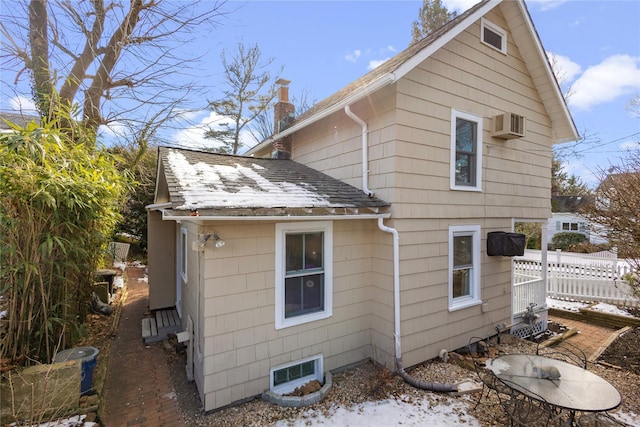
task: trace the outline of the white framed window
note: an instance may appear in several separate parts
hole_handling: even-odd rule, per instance
[[[449,283],[448,296],[449,310],[453,311],[482,303],[480,291],[480,274],[481,258],[480,249],[481,229],[479,225],[449,226]]]
[[[505,30],[487,20],[483,18],[481,20],[481,41],[485,44],[497,50],[506,55],[507,53],[507,34]]]
[[[180,274],[182,278],[185,283],[187,282],[187,272],[188,268],[187,259],[188,252],[187,243],[188,231],[186,226],[182,226],[180,229],[180,241],[179,245],[180,251],[179,257],[180,255]]]
[[[325,222],[305,222],[276,224],[276,256],[275,277],[276,281],[275,322],[276,329],[280,329],[326,318],[332,316],[332,269],[333,225],[331,221]]]
[[[270,369],[270,390],[275,393],[281,394],[292,393],[296,388],[316,379],[322,384],[324,380],[323,361],[323,355],[319,354],[311,357],[275,367]]]
[[[556,230],[561,231],[588,231],[588,226],[585,222],[563,221],[556,221]]]
[[[482,191],[482,139],[483,121],[482,117],[477,116],[452,109],[451,118],[451,158],[450,185],[452,190],[475,191]]]

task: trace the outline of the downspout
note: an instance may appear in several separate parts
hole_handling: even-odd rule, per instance
[[[393,228],[385,226],[383,218],[378,218],[378,226],[381,231],[392,234],[393,238],[393,273],[394,295],[394,325],[395,355],[396,365],[398,373],[403,380],[414,387],[428,391],[443,392],[457,392],[457,385],[453,384],[446,384],[431,382],[427,382],[411,377],[404,369],[402,361],[400,334],[400,288],[399,265],[399,235],[397,230]]]
[[[402,361],[400,323],[400,287],[399,264],[399,235],[397,230],[384,225],[384,218],[378,217],[378,226],[381,231],[392,234],[393,238],[393,273],[394,295],[394,329],[395,355],[396,365],[398,373],[403,380],[414,387],[428,391],[445,392],[456,392],[458,387],[454,384],[444,384],[431,382],[427,382],[411,377],[404,369]],[[362,131],[362,191],[369,197],[374,197],[374,192],[368,188],[368,127],[366,122],[352,112],[349,103],[344,108],[345,114],[361,126]]]
[[[346,104],[344,108],[345,114],[361,126],[362,138],[362,189],[363,193],[370,197],[374,197],[374,192],[368,188],[368,127],[365,121],[364,121],[353,113],[350,108],[350,104]]]

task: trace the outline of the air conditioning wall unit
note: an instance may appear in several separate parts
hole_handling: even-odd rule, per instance
[[[494,116],[492,120],[493,126],[493,131],[492,136],[497,138],[506,139],[511,139],[523,137],[525,134],[525,125],[526,121],[525,117],[517,114],[507,112],[505,113]]]

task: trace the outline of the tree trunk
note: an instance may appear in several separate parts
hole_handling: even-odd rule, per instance
[[[84,122],[87,127],[96,131],[99,125],[104,123],[100,110],[100,103],[103,96],[107,90],[111,88],[111,73],[119,58],[123,46],[127,44],[127,40],[133,31],[138,22],[141,10],[145,7],[142,0],[131,0],[131,6],[129,12],[111,38],[105,50],[104,56],[100,62],[92,83],[85,93],[85,99],[83,111],[84,115]]]
[[[52,99],[53,93],[49,65],[48,29],[47,28],[48,22],[47,5],[46,0],[31,0],[29,7],[29,19],[30,31],[29,35],[31,50],[31,67],[33,71],[35,98],[36,97],[37,106],[41,114],[48,116]]]

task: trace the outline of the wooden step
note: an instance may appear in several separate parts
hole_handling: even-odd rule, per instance
[[[142,319],[142,337],[145,343],[161,341],[167,338],[169,334],[174,334],[182,330],[180,319],[176,310],[174,309],[165,309],[161,310],[157,310],[153,313],[153,317],[150,317]]]

